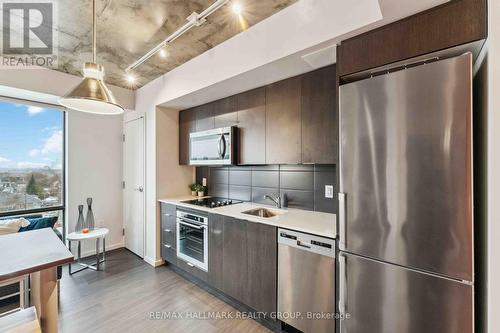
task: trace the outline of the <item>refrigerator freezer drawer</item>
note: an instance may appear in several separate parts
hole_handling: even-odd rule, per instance
[[[343,319],[340,323],[340,333],[473,333],[473,286],[465,283],[420,272],[402,267],[373,260],[341,252],[339,256],[339,303],[340,313],[349,314],[349,319]]]

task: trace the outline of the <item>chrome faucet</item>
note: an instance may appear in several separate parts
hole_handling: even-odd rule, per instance
[[[278,195],[275,197],[270,196],[265,194],[264,199],[268,199],[274,202],[276,206],[276,208],[281,209],[282,207],[281,203],[281,199],[280,195]]]

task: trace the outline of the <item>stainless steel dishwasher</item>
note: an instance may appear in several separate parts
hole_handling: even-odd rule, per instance
[[[278,243],[278,311],[280,320],[306,333],[312,332],[317,333],[327,332],[331,333],[335,331],[335,240],[331,239],[279,228]]]

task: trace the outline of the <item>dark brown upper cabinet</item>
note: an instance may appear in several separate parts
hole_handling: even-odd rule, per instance
[[[336,117],[337,113],[337,89],[336,66],[332,65],[315,71],[207,104],[191,109],[194,115],[184,115],[185,121],[181,125],[181,143],[180,148],[181,164],[188,164],[189,136],[188,130],[199,131],[236,125],[238,129],[238,152],[237,164],[242,165],[285,164],[312,163],[319,164],[336,164],[338,158],[337,145],[338,141]]]
[[[226,98],[213,102],[214,114],[214,128],[227,127],[237,125],[238,121],[237,104],[237,99],[235,95],[230,97]]]
[[[214,120],[215,116],[214,107],[214,103],[208,103],[194,108],[196,115],[196,131],[201,131],[213,129],[215,128]]]
[[[454,0],[379,28],[343,41],[337,49],[337,58],[339,77],[419,56],[460,45],[484,39],[487,37],[487,0]]]
[[[237,106],[238,128],[239,136],[238,163],[242,165],[257,165],[266,163],[266,100],[266,89],[263,87],[237,95]]]
[[[266,164],[294,164],[301,163],[301,77],[294,77],[267,86],[266,93]]]
[[[189,137],[190,133],[196,130],[196,109],[189,109],[180,112],[179,115],[179,165],[189,165]]]
[[[302,163],[333,164],[337,163],[337,145],[336,102],[336,75],[335,64],[306,74],[302,76],[301,89],[301,116],[302,120],[301,124],[302,142]]]

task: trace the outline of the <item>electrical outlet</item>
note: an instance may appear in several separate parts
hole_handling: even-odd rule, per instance
[[[203,186],[207,186],[207,179],[206,178],[202,178],[202,184]]]
[[[333,198],[334,196],[334,189],[333,185],[325,185],[325,198]]]

